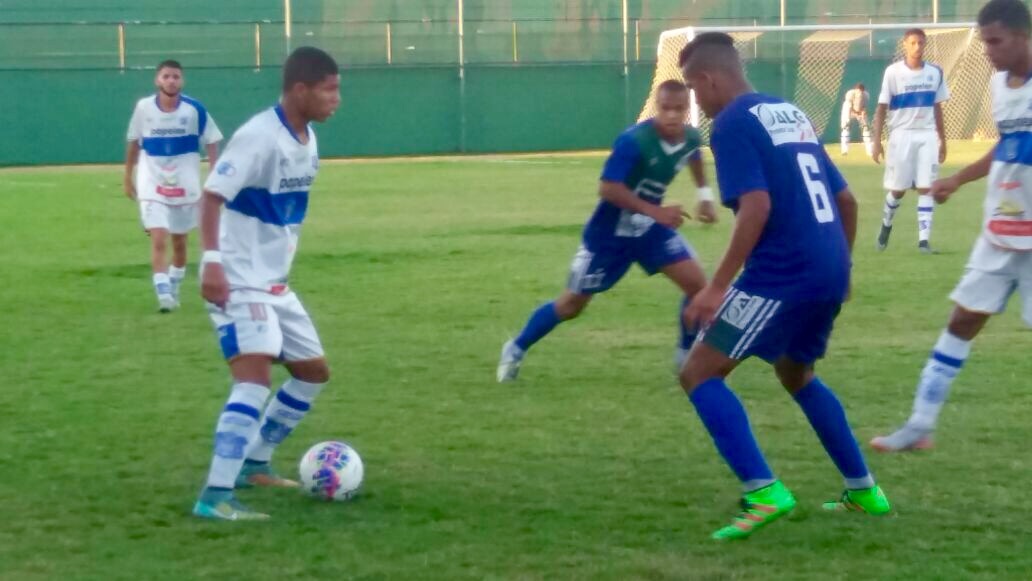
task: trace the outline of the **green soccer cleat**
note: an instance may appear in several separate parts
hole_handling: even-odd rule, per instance
[[[731,524],[714,532],[711,537],[717,540],[734,540],[746,538],[758,529],[788,513],[796,506],[796,500],[790,491],[779,480],[763,488],[745,494],[741,500],[742,511]]]
[[[891,512],[891,507],[889,501],[880,486],[865,489],[845,490],[839,501],[830,501],[823,504],[823,508],[830,511],[859,512],[874,515],[884,515]]]
[[[294,480],[288,479],[281,476],[274,472],[268,462],[255,462],[245,461],[243,466],[235,481],[235,489],[245,489],[255,487],[296,488],[300,488],[300,483]]]
[[[193,514],[199,517],[219,520],[242,521],[253,521],[268,520],[270,515],[252,510],[241,503],[233,496],[232,491],[214,491],[206,489],[196,503],[193,509]]]

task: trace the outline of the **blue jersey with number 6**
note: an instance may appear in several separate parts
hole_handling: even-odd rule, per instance
[[[723,204],[737,213],[739,196],[759,189],[770,194],[771,209],[768,221],[735,286],[741,291],[789,301],[843,301],[849,289],[850,256],[835,196],[848,185],[826,153],[811,122],[799,108],[778,98],[757,93],[739,96],[716,117],[710,139]]]

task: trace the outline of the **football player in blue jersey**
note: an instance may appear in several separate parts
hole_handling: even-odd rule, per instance
[[[689,165],[698,190],[699,206],[696,214],[703,223],[716,220],[710,189],[706,185],[700,149],[701,137],[696,129],[686,124],[689,102],[687,89],[681,81],[669,80],[657,87],[655,102],[657,115],[628,128],[616,140],[602,172],[599,189],[600,201],[584,229],[581,244],[573,260],[566,290],[555,300],[542,305],[535,310],[518,336],[504,344],[497,370],[498,382],[515,380],[527,351],[562,322],[578,317],[595,295],[613,287],[636,261],[649,276],[660,271],[672,280],[684,294],[682,306],[705,284],[705,276],[688,244],[675,229],[682,224],[684,211],[679,204],[663,205],[666,190],[681,169]],[[678,366],[696,337],[679,316],[680,336],[675,355]]]
[[[714,121],[711,142],[722,203],[736,213],[731,243],[707,286],[697,293],[684,313],[687,323],[703,329],[680,373],[681,383],[718,450],[745,488],[741,512],[731,523],[712,534],[715,539],[741,539],[792,510],[797,501],[771,470],[753,435],[744,407],[724,381],[740,362],[754,355],[773,365],[777,377],[801,408],[844,478],[846,490],[838,501],[825,503],[825,509],[885,514],[891,507],[869,471],[837,396],[814,375],[814,363],[825,354],[833,323],[849,292],[852,244],[856,233],[857,205],[844,180],[828,156],[811,121],[798,107],[781,99],[755,92],[748,81],[730,35],[706,32],[694,38],[680,54],[680,66],[703,111]]]

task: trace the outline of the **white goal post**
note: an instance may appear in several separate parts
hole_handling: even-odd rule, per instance
[[[665,31],[660,36],[657,49],[657,61],[650,92],[639,116],[639,121],[655,114],[653,98],[657,86],[667,79],[682,79],[677,63],[680,50],[698,34],[711,31],[726,32],[734,38],[750,78],[759,91],[773,94],[795,103],[811,117],[820,133],[837,140],[839,114],[844,93],[857,82],[863,82],[871,97],[868,112],[873,115],[884,67],[902,56],[900,37],[909,28],[922,28],[928,36],[925,59],[942,67],[952,97],[943,108],[947,137],[951,139],[992,140],[996,134],[991,118],[989,84],[993,69],[985,56],[975,22],[919,23],[702,27],[687,27]],[[709,122],[698,108],[693,94],[691,98],[691,123],[708,133]]]

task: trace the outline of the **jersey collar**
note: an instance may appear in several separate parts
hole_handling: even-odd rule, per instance
[[[274,108],[276,114],[282,124],[287,130],[293,139],[299,143],[302,143],[289,123],[282,108],[282,105],[278,103]],[[310,132],[306,124],[306,136],[310,138]]]
[[[177,111],[183,102],[182,93],[178,94],[176,98],[176,107],[171,111],[164,111],[161,106],[160,101],[160,95],[155,92],[154,99],[156,106],[161,112],[166,113],[171,113]]]

